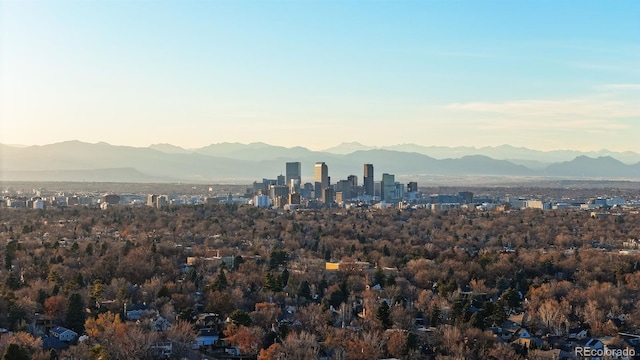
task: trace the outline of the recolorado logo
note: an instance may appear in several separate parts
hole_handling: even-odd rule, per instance
[[[589,358],[590,357],[603,357],[603,356],[620,358],[624,357],[628,358],[637,355],[634,348],[617,349],[605,347],[600,349],[597,349],[586,346],[584,347],[575,347],[575,355],[577,356]]]

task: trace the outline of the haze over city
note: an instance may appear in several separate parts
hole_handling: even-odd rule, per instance
[[[636,359],[640,353],[640,10],[640,1],[517,0],[293,1],[174,1],[0,1],[0,359],[279,360],[461,359],[478,360]]]
[[[631,1],[612,3],[567,1],[343,2],[65,2],[0,2],[1,59],[0,144],[40,145],[69,140],[139,146],[165,142],[191,149],[222,142],[257,142],[321,150],[349,141],[381,146],[405,143],[447,146],[493,146],[507,144],[541,150],[553,149],[640,151],[640,70],[640,28],[637,21],[640,3]]]

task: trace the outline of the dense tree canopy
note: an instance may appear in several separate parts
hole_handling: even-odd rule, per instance
[[[247,354],[270,359],[282,354],[300,355],[295,348],[302,343],[311,359],[322,351],[349,358],[442,356],[500,359],[521,349],[499,344],[488,331],[514,314],[525,313],[529,331],[566,337],[567,328],[587,325],[591,334],[615,336],[620,330],[635,332],[640,325],[640,255],[623,249],[640,236],[640,214],[625,209],[611,215],[592,217],[589,212],[557,210],[547,211],[532,210],[503,212],[467,209],[433,212],[424,209],[400,211],[359,208],[288,212],[243,206],[216,205],[171,207],[162,210],[148,207],[115,207],[103,210],[89,208],[33,210],[0,209],[0,250],[4,251],[0,285],[0,326],[16,332],[26,331],[38,313],[91,339],[100,348],[84,348],[85,344],[74,345],[68,352],[107,352],[114,348],[132,351],[142,358],[152,356],[131,342],[151,344],[169,335],[152,332],[150,323],[125,321],[124,305],[144,304],[183,329],[172,335],[183,344],[193,337],[185,323],[195,325],[198,312],[211,312],[227,322],[219,333]],[[33,357],[37,353],[26,345],[12,346],[9,335],[0,336],[1,353],[19,354],[21,348]],[[325,271],[326,261],[341,263],[338,271]],[[218,255],[235,259],[231,267],[215,260]],[[612,327],[612,318],[624,318],[622,327]],[[472,343],[463,340],[472,337],[479,340]],[[417,329],[432,327],[428,333]]]

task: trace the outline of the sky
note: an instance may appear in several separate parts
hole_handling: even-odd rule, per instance
[[[40,145],[70,140],[140,146],[165,142],[191,149],[218,142],[264,142],[275,145],[300,146],[318,150],[353,141],[379,146],[406,143],[445,146],[494,146],[505,144],[543,150],[567,149],[586,150],[640,151],[640,1],[527,0],[511,1],[143,1],[0,1],[0,144]]]

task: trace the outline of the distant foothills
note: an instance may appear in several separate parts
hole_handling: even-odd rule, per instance
[[[288,148],[261,143],[219,143],[195,149],[186,149],[168,144],[157,144],[146,147],[114,146],[103,142],[94,144],[77,141],[68,141],[42,146],[28,146],[0,145],[0,180],[6,181],[178,182],[211,183],[217,181],[234,181],[248,183],[285,172],[285,162],[301,162],[303,180],[312,179],[315,162],[324,162],[328,165],[330,177],[337,179],[344,178],[351,174],[362,176],[363,163],[374,164],[377,178],[383,173],[392,173],[399,177],[426,176],[501,176],[600,179],[624,179],[640,181],[640,154],[633,152],[615,152],[604,150],[593,152],[583,152],[570,150],[542,151],[506,145],[494,147],[447,147],[406,144],[382,147],[368,146],[357,143],[346,143],[320,151],[313,151],[300,146]]]

